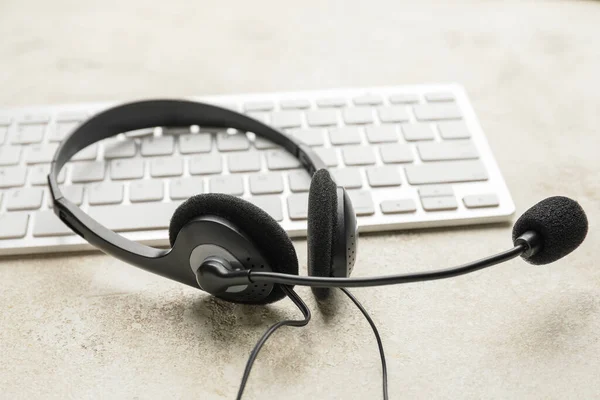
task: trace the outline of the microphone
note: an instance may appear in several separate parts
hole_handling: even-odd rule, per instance
[[[575,250],[584,240],[588,231],[588,222],[585,212],[577,202],[567,197],[557,196],[542,200],[528,210],[518,219],[513,228],[512,236],[514,245],[523,241],[528,232],[535,232],[537,242],[521,255],[527,262],[536,265],[542,265],[554,262]]]
[[[556,196],[541,201],[529,209],[518,219],[513,228],[512,236],[514,247],[503,252],[462,265],[446,269],[422,272],[374,277],[354,278],[303,276],[248,270],[235,270],[228,261],[211,259],[200,266],[196,273],[199,286],[204,290],[215,295],[221,294],[234,287],[262,283],[316,287],[370,287],[428,281],[448,278],[462,275],[508,261],[519,256],[531,264],[540,265],[551,263],[569,254],[581,244],[587,235],[588,221],[584,211],[577,202],[566,197]]]

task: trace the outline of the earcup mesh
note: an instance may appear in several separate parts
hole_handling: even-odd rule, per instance
[[[308,272],[310,276],[328,277],[332,277],[332,261],[337,219],[337,186],[327,170],[319,170],[312,177],[309,194],[308,217],[308,232],[307,236],[308,252]],[[315,296],[320,299],[326,299],[329,295],[330,289],[326,288],[313,288],[312,290]]]

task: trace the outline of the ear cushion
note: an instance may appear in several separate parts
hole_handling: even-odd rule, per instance
[[[310,276],[328,277],[332,277],[332,272],[333,252],[337,220],[337,186],[327,170],[321,169],[313,175],[310,186],[308,206],[308,232],[307,236],[308,252],[308,272]],[[326,288],[313,288],[312,290],[315,296],[319,299],[326,299],[329,295],[330,289]]]
[[[298,275],[298,260],[293,244],[285,231],[268,213],[251,203],[240,198],[229,195],[213,193],[193,196],[180,205],[172,216],[169,229],[169,239],[172,247],[180,230],[190,221],[200,216],[213,215],[225,219],[232,223],[249,237],[259,251],[275,272]],[[264,303],[269,303],[279,300],[285,296],[279,285],[275,285],[273,291]]]

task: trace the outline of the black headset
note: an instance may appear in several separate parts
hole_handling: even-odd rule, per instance
[[[323,162],[310,147],[248,116],[216,106],[197,102],[177,100],[150,100],[121,105],[97,114],[74,130],[59,146],[53,159],[48,179],[56,215],[77,234],[99,249],[132,265],[203,290],[203,279],[210,286],[210,279],[203,278],[203,270],[221,270],[225,273],[274,272],[298,275],[298,261],[292,242],[277,221],[260,208],[238,197],[213,193],[195,195],[178,206],[171,219],[169,229],[169,240],[172,248],[167,250],[150,247],[129,240],[100,224],[63,196],[56,179],[62,168],[78,151],[96,142],[128,131],[156,127],[188,127],[194,125],[204,127],[233,128],[241,132],[251,132],[280,146],[296,157],[311,177],[307,221],[308,261],[308,274],[315,277],[348,278],[355,262],[358,237],[356,217],[349,197],[344,188],[336,185]],[[214,290],[209,286],[204,289],[222,299],[237,303],[264,304],[282,299],[286,295],[281,287],[271,282],[259,283],[247,282]],[[326,287],[313,288],[316,297],[326,299],[330,290]]]
[[[358,238],[356,217],[349,197],[344,188],[336,185],[322,160],[306,145],[254,119],[230,110],[197,102],[169,100],[156,100],[132,103],[112,108],[93,117],[79,127],[61,143],[53,159],[48,179],[56,213],[62,221],[91,244],[120,259],[149,271],[203,290],[225,300],[241,303],[264,304],[279,300],[290,292],[280,285],[309,285],[318,299],[327,299],[331,287],[362,287],[398,284],[448,278],[473,272],[520,256],[530,263],[539,265],[553,262],[572,252],[587,236],[588,222],[584,211],[576,201],[560,196],[551,197],[541,201],[523,214],[513,226],[513,248],[491,256],[452,268],[431,271],[375,277],[349,278],[355,262]],[[65,163],[76,153],[91,144],[123,132],[154,127],[188,127],[194,125],[205,127],[233,128],[243,132],[252,132],[281,146],[297,158],[312,177],[308,197],[307,233],[308,251],[308,277],[298,277],[298,262],[294,247],[286,233],[274,219],[260,208],[240,198],[223,194],[199,194],[188,199],[177,208],[170,221],[169,238],[172,248],[168,250],[157,249],[130,241],[101,225],[62,195],[57,183],[57,177]]]

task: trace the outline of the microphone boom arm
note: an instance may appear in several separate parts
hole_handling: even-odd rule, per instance
[[[249,271],[247,277],[251,283],[271,283],[287,285],[292,285],[316,287],[345,287],[350,288],[379,286],[419,282],[443,279],[463,275],[501,263],[508,261],[519,256],[529,249],[527,243],[521,242],[516,244],[513,248],[497,254],[455,267],[431,271],[374,277],[354,278],[319,277],[311,276],[298,276],[272,272]]]

